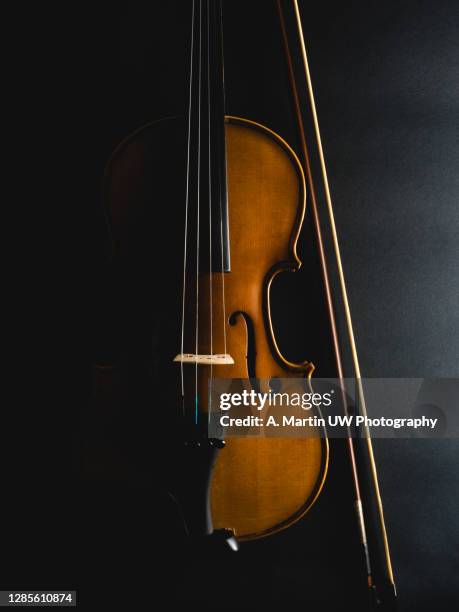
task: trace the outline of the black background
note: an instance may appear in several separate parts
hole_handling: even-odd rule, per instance
[[[187,2],[170,2],[141,7],[110,8],[100,13],[75,7],[54,14],[38,45],[46,47],[46,62],[29,78],[37,109],[45,105],[47,114],[37,112],[47,135],[56,132],[56,140],[40,139],[53,152],[53,166],[43,173],[45,186],[56,186],[58,209],[47,226],[50,238],[40,241],[57,270],[50,287],[31,291],[46,295],[47,335],[59,338],[40,357],[46,367],[44,392],[39,397],[39,427],[47,432],[39,444],[17,446],[14,438],[3,471],[12,498],[4,506],[3,584],[26,588],[77,587],[87,610],[101,598],[103,587],[117,583],[126,606],[135,585],[139,602],[150,586],[183,603],[198,600],[204,610],[212,606],[260,609],[274,603],[288,609],[309,604],[332,610],[361,601],[359,558],[344,449],[336,444],[325,492],[304,522],[280,536],[245,547],[238,557],[197,564],[192,552],[184,553],[178,520],[166,499],[154,498],[151,485],[78,478],[84,438],[105,435],[91,413],[92,363],[111,357],[104,319],[108,305],[104,293],[108,246],[101,204],[101,178],[105,162],[116,144],[136,128],[156,118],[183,114],[186,109],[189,14]],[[300,3],[362,369],[365,376],[457,376],[459,336],[457,321],[459,233],[457,166],[458,80],[458,2],[400,2]],[[401,606],[405,610],[451,609],[458,598],[457,441],[378,441],[376,451]],[[298,148],[274,2],[224,1],[224,24],[227,112],[262,122]],[[304,265],[301,274],[279,280],[274,289],[274,314],[282,348],[292,359],[306,357],[317,363],[319,376],[331,374],[329,342],[309,218],[299,244]],[[22,409],[34,425],[34,407]]]

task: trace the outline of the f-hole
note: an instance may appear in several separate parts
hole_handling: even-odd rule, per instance
[[[245,311],[234,311],[229,318],[229,324],[233,326],[236,325],[239,316],[242,316],[245,322],[247,333],[246,358],[248,375],[250,379],[256,379],[255,364],[256,359],[255,340],[255,335],[254,326],[250,316]]]

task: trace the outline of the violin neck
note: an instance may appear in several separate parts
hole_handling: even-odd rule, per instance
[[[202,239],[200,271],[230,271],[230,258],[225,136],[225,108],[222,15],[221,0],[193,0],[193,17],[192,50],[190,73],[189,142],[189,210],[192,226],[199,218],[199,233]]]

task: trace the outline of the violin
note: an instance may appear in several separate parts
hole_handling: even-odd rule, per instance
[[[168,275],[168,300],[170,307],[164,308],[160,327],[167,350],[161,353],[161,379],[168,382],[163,405],[187,424],[187,443],[208,444],[205,431],[209,378],[262,379],[311,376],[315,366],[308,361],[293,363],[279,352],[270,311],[270,288],[275,275],[298,270],[301,264],[295,249],[305,213],[306,195],[304,172],[296,153],[277,133],[253,120],[225,115],[221,2],[199,1],[192,2],[188,117],[167,119],[142,127],[117,147],[106,168],[104,193],[118,264],[131,277],[135,252],[143,243],[158,240],[151,235],[141,235],[145,228],[164,231],[163,211],[166,206],[176,233],[169,243],[176,254],[164,254]],[[327,437],[291,438],[228,439],[215,461],[209,496],[210,512],[203,532],[210,533],[215,529],[231,529],[239,541],[269,535],[299,520],[317,499],[326,476],[328,457]],[[168,192],[168,202],[155,200],[155,194]],[[156,213],[159,227],[152,229],[149,219]]]

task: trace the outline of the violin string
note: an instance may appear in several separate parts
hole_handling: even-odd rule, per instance
[[[195,347],[195,425],[198,421],[198,366],[199,344],[199,258],[200,236],[200,184],[201,162],[201,97],[202,75],[202,0],[200,0],[199,5],[199,60],[198,83],[198,147],[197,151],[198,155],[197,172],[197,207],[196,260],[196,324]]]
[[[224,354],[227,355],[226,316],[226,307],[225,284],[224,257],[223,248],[224,250],[223,233],[223,201],[220,188],[219,198],[220,200],[220,229],[221,251],[221,266],[222,288],[223,327]],[[220,69],[223,77],[223,22],[222,5],[220,1],[219,6],[220,11],[218,16],[219,22],[219,31],[221,34],[219,54],[221,54],[221,64]],[[222,77],[223,89],[223,115],[220,119],[224,122],[225,118],[224,97],[224,79]],[[226,147],[225,131],[223,133],[223,147]],[[226,164],[226,154],[224,154],[224,160]]]
[[[183,279],[182,298],[182,315],[181,338],[181,354],[184,355],[184,340],[185,318],[186,282],[187,256],[188,213],[189,203],[190,157],[191,130],[192,102],[193,66],[194,40],[195,2],[195,0],[193,0],[192,5],[191,34],[190,68],[189,89],[188,118],[187,158],[186,189],[185,212],[184,247]],[[182,403],[182,408],[184,413],[184,365],[182,358],[181,363],[181,381]]]
[[[210,354],[213,355],[213,316],[212,273],[212,177],[211,172],[212,168],[211,163],[211,98],[210,75],[210,0],[207,0],[207,77],[208,109],[208,178],[209,182],[208,187],[209,211],[209,288],[210,298],[209,302],[210,306]],[[212,379],[213,371],[213,364],[211,359],[210,368],[210,379]],[[209,414],[210,412],[210,396],[209,394]]]

